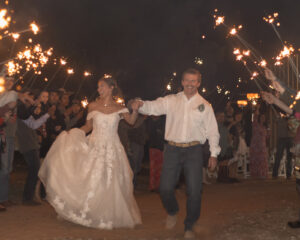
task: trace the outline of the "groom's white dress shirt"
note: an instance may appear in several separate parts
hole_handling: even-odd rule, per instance
[[[143,101],[143,105],[139,110],[140,113],[148,115],[166,115],[165,140],[180,143],[186,143],[195,141],[199,141],[202,145],[208,139],[210,147],[211,156],[216,158],[220,151],[219,142],[219,135],[217,123],[215,117],[214,112],[211,106],[199,93],[195,94],[192,98],[188,99],[182,91],[177,94],[174,94],[159,98],[153,101]]]

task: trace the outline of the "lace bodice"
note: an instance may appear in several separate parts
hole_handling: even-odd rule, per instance
[[[93,129],[90,138],[90,140],[95,139],[105,139],[109,138],[110,139],[117,136],[118,134],[118,125],[121,118],[120,114],[123,113],[128,112],[127,108],[122,109],[122,110],[108,114],[95,110],[92,111],[88,114],[87,119],[88,120],[92,119],[93,121]]]

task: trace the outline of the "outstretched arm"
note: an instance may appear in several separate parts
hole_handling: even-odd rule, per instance
[[[268,103],[270,104],[274,104],[284,111],[288,114],[292,114],[293,112],[293,110],[286,105],[286,104],[276,97],[270,93],[266,92],[261,92],[262,98],[264,100]]]

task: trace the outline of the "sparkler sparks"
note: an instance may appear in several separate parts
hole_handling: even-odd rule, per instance
[[[91,76],[91,73],[87,71],[85,71],[84,74],[85,77],[90,76]]]
[[[15,42],[19,39],[20,35],[19,33],[11,33],[11,35],[13,39]]]
[[[65,59],[61,58],[60,61],[61,66],[62,65],[66,65],[66,63],[67,63]]]
[[[268,23],[272,24],[276,23],[277,26],[280,26],[280,22],[279,24],[278,19],[279,14],[278,13],[274,13],[271,15],[266,16],[268,17],[263,17],[263,20],[267,22]]]
[[[34,23],[31,23],[30,25],[32,32],[36,35],[39,31],[39,27],[35,24],[37,23],[32,22]]]
[[[0,12],[0,29],[6,29],[8,27],[11,20],[11,17],[10,16],[6,16],[7,14],[7,10],[5,9],[1,9]]]
[[[258,65],[262,67],[266,67],[267,65],[267,64],[266,60],[262,60]]]
[[[223,16],[218,16],[214,15],[215,21],[215,25],[217,26],[223,24],[225,20],[225,17]]]
[[[112,75],[108,74],[104,74],[104,78],[112,78]]]
[[[235,48],[233,52],[233,54],[238,55],[240,55],[240,49]]]
[[[255,79],[259,74],[257,73],[259,72],[254,71],[252,74],[251,80]]]
[[[198,65],[202,65],[203,64],[203,60],[201,58],[197,57],[196,56],[194,62]]]
[[[294,49],[291,45],[290,47],[284,46],[283,50],[280,53],[275,59],[276,60],[274,65],[277,66],[282,65],[282,62],[281,61],[283,58],[290,57],[290,56],[294,51]]]
[[[167,90],[170,91],[172,90],[171,83],[168,83],[166,87]]]
[[[89,103],[87,99],[86,98],[82,100],[81,103],[82,107],[85,108],[87,107]]]
[[[67,69],[67,73],[71,75],[72,74],[74,74],[74,70],[72,68],[68,68],[70,69]]]

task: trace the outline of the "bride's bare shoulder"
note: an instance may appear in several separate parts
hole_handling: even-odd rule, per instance
[[[94,110],[95,110],[96,106],[97,106],[97,102],[96,101],[92,101],[94,102],[89,103],[88,107],[88,111],[90,112]]]

